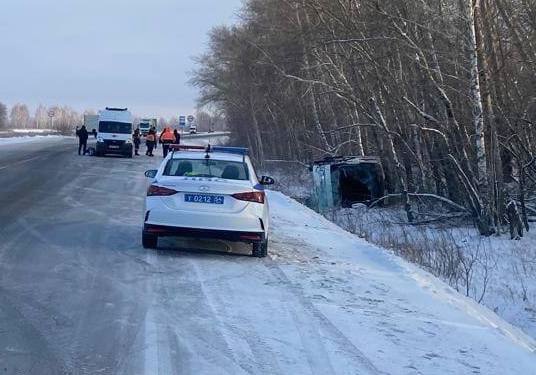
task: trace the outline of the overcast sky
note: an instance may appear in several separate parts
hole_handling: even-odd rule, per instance
[[[236,22],[241,0],[0,0],[0,101],[10,106],[18,102],[26,103],[32,108],[39,104],[52,105],[59,104],[71,106],[78,110],[89,109],[97,110],[105,106],[126,106],[141,116],[157,115],[166,117],[191,112],[195,105],[196,91],[187,85],[188,73],[195,67],[192,58],[207,49],[207,33],[214,26]]]

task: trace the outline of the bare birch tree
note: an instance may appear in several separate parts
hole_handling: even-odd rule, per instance
[[[210,49],[198,61],[200,65],[191,82],[201,89],[201,104],[210,104],[223,114],[233,135],[233,142],[251,147],[256,159],[294,160],[304,163],[330,155],[372,155],[381,157],[386,174],[387,189],[391,195],[404,197],[409,219],[419,223],[419,213],[412,210],[410,199],[423,194],[441,204],[448,201],[464,207],[463,215],[469,212],[482,234],[489,235],[507,221],[506,196],[515,201],[521,217],[536,213],[530,203],[536,196],[536,96],[533,91],[536,86],[536,2],[516,0],[397,0],[386,2],[371,0],[334,1],[330,0],[246,0],[241,15],[241,23],[231,28],[218,28],[211,35]]]

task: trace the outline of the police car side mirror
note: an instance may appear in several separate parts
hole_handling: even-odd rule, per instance
[[[262,176],[260,180],[260,183],[263,185],[271,185],[275,184],[275,180],[273,178],[266,176]]]
[[[145,172],[145,176],[148,178],[155,178],[158,171],[156,170],[148,170]]]

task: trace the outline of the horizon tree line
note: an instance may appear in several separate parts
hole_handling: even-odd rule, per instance
[[[49,106],[39,105],[32,114],[30,110],[26,104],[17,103],[9,109],[6,105],[0,102],[0,130],[15,129],[47,129],[60,131],[62,133],[71,134],[76,127],[82,125],[84,120],[84,115],[95,115],[97,112],[93,110],[85,110],[82,114],[68,106]],[[199,131],[207,131],[211,128],[215,130],[225,130],[225,120],[220,114],[199,108],[195,111],[198,124]],[[162,129],[167,126],[178,128],[179,124],[178,116],[171,116],[170,118],[158,117],[158,128]],[[54,111],[54,117],[50,119],[48,111]],[[134,122],[137,123],[142,117],[135,117]]]

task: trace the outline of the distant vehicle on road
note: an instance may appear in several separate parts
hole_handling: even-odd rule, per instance
[[[132,115],[127,109],[115,108],[107,108],[99,113],[99,119],[97,139],[96,150],[95,152],[96,156],[103,156],[107,154],[116,154],[131,158],[133,155],[133,145],[132,141],[133,125],[133,119]]]
[[[99,120],[99,115],[84,115],[84,124],[88,132],[92,132],[93,129],[97,129],[98,128]]]
[[[197,134],[197,126],[193,124],[189,126],[189,133],[192,134]]]
[[[151,128],[152,127],[157,127],[157,119],[144,119],[140,120],[139,128],[142,135],[145,136],[146,136]]]
[[[157,170],[145,171],[145,176],[152,179],[145,202],[145,217],[142,238],[144,248],[156,248],[159,237],[172,236],[202,238],[213,238],[252,244],[252,255],[258,257],[266,257],[268,250],[269,208],[267,198],[263,186],[274,184],[273,178],[264,176],[259,180],[248,155],[247,149],[226,147],[179,146],[173,145],[170,153]]]

